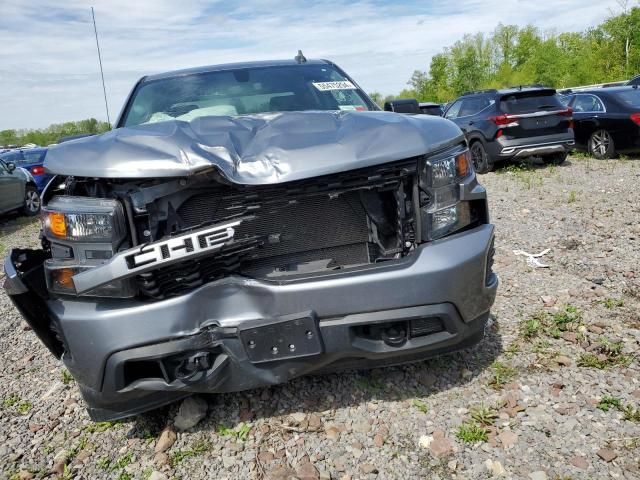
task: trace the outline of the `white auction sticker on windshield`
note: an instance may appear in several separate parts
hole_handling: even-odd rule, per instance
[[[317,89],[321,91],[342,90],[353,90],[357,88],[349,81],[335,81],[333,82],[313,82],[313,84]]]

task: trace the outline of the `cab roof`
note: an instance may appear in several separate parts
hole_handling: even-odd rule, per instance
[[[286,60],[275,60],[257,61],[232,63],[195,67],[154,74],[143,77],[143,82],[176,77],[187,75],[220,71],[253,68],[305,65],[314,65],[325,64],[334,65],[330,61],[322,59],[309,59],[301,63],[294,59]]]

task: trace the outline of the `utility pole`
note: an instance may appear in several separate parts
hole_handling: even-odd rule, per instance
[[[107,118],[109,125],[111,125],[109,112],[105,85],[101,55],[99,44],[97,31],[95,19],[94,9],[92,6],[91,9],[95,36],[98,55],[102,83],[104,98],[106,112]]]

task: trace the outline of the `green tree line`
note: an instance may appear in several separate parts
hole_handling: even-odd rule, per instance
[[[468,34],[433,57],[427,71],[416,70],[409,81],[410,88],[402,91],[397,97],[416,98],[421,101],[447,102],[465,92],[481,89],[533,84],[539,84],[559,88],[623,80],[640,73],[640,7],[628,8],[628,2],[621,1],[622,13],[611,16],[599,25],[581,32],[550,33],[541,31],[533,26],[499,25],[489,35],[481,33]],[[384,102],[385,98],[378,93],[373,93],[374,101]]]
[[[0,146],[15,145],[24,145],[30,143],[43,146],[58,142],[60,138],[72,135],[102,133],[111,129],[109,122],[99,121],[94,118],[82,120],[81,121],[67,122],[60,124],[54,124],[42,129],[24,129],[18,130],[10,129],[0,131]]]

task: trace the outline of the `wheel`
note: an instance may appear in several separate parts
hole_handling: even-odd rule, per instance
[[[560,165],[564,163],[566,161],[568,154],[568,152],[564,151],[566,152],[558,153],[554,154],[543,157],[543,162],[546,164],[556,165]]]
[[[25,215],[29,216],[33,216],[37,215],[40,211],[41,205],[41,200],[36,188],[32,186],[26,186],[25,193],[25,202],[22,210]]]
[[[600,130],[593,132],[589,139],[588,146],[589,152],[598,159],[609,159],[614,157],[615,153],[615,148],[613,139],[608,131],[604,130]]]
[[[493,163],[489,159],[489,157],[481,141],[476,141],[471,144],[470,151],[472,159],[473,164],[476,172],[482,174],[492,171],[494,167]]]

